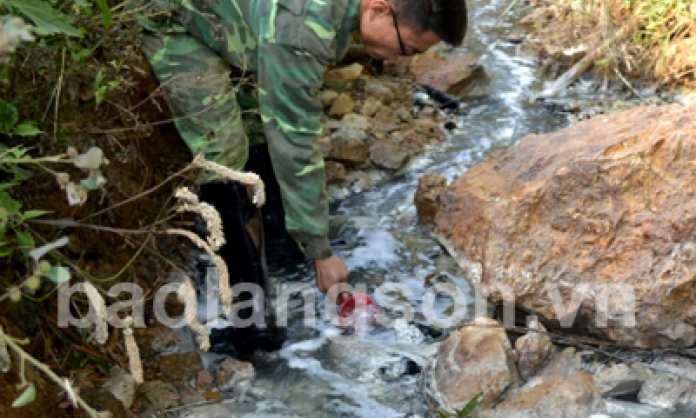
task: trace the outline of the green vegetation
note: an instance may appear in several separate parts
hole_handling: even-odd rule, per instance
[[[440,418],[468,418],[473,412],[479,404],[484,397],[484,393],[482,392],[476,396],[469,401],[464,407],[453,416],[449,413],[441,409],[439,413]]]
[[[532,25],[539,33],[541,42],[554,49],[586,48],[588,54],[599,50],[599,55],[595,62],[597,70],[613,74],[618,73],[647,81],[654,81],[668,85],[695,85],[696,73],[696,4],[689,0],[594,0],[584,1],[558,0],[541,5],[548,13],[535,13],[538,17]]]

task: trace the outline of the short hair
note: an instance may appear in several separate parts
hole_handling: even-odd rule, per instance
[[[431,30],[443,41],[448,44],[456,46],[461,45],[465,36],[467,25],[467,9],[465,0],[394,0],[397,17],[405,22],[409,28],[419,34]]]

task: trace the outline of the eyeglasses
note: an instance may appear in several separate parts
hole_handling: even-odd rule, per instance
[[[405,57],[409,56],[413,56],[413,55],[418,52],[414,51],[411,51],[407,52],[404,45],[400,32],[394,8],[389,4],[390,9],[396,31],[397,36],[400,47],[400,55]]]

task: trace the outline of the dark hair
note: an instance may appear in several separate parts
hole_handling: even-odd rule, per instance
[[[396,8],[397,17],[405,22],[411,29],[417,33],[421,33],[431,30],[444,42],[451,45],[460,45],[464,39],[467,27],[467,9],[465,0],[394,0]]]

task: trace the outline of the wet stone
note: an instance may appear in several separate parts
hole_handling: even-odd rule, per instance
[[[204,369],[200,356],[197,352],[192,352],[194,351],[181,354],[173,354],[162,356],[157,359],[157,365],[164,379],[168,381],[179,382],[187,381],[195,378],[200,371]]]
[[[219,404],[214,404],[191,407],[180,412],[175,418],[299,418],[285,404],[277,400],[270,399],[245,402],[225,401]]]

